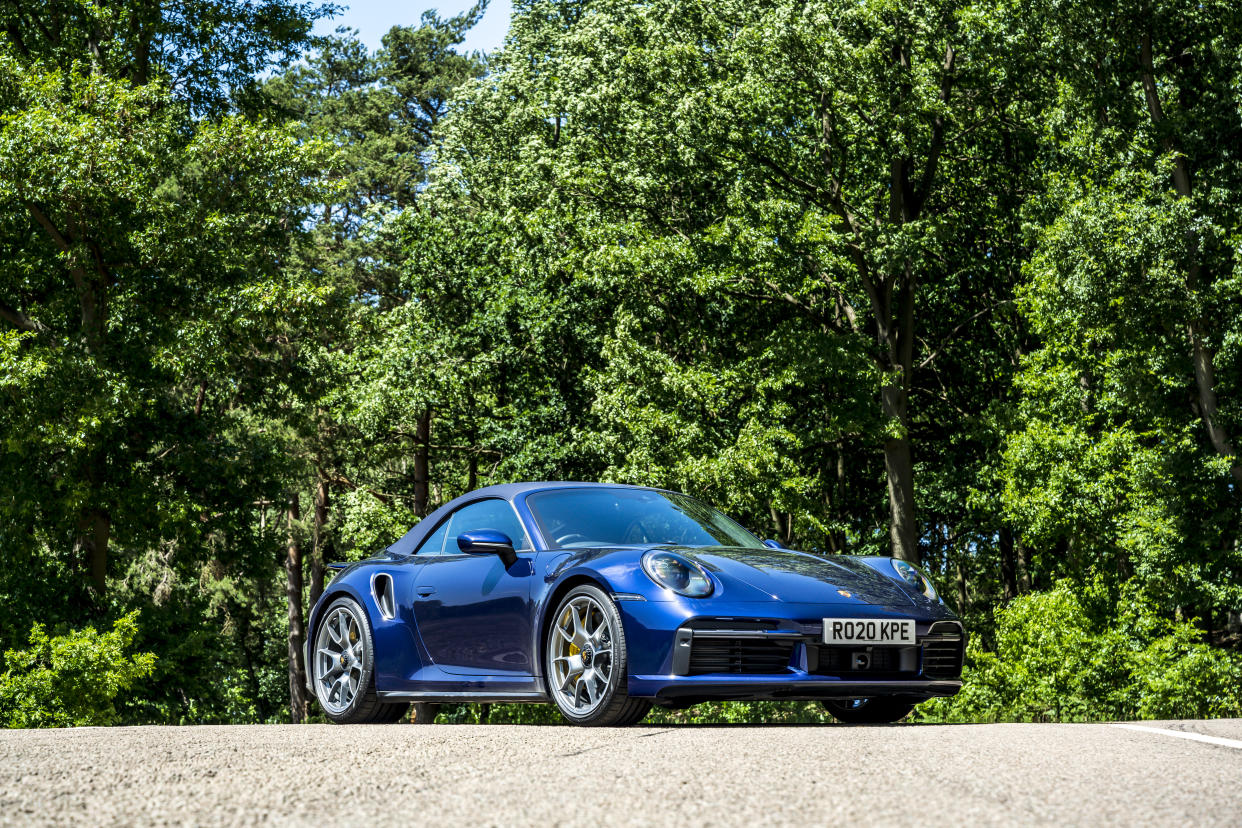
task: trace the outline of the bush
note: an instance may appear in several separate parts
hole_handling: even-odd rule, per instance
[[[832,721],[831,717],[819,702],[762,701],[750,702],[725,701],[721,702],[705,702],[683,710],[667,710],[655,707],[645,721],[654,724],[818,724]]]
[[[157,657],[150,653],[128,654],[137,630],[137,611],[116,620],[112,630],[101,634],[92,627],[50,637],[41,624],[35,624],[31,631],[29,647],[21,650],[8,650],[4,656],[5,673],[0,674],[0,725],[7,727],[54,727],[114,724],[119,717],[113,703],[117,695],[129,689],[134,682],[152,672]]]
[[[723,702],[704,702],[686,709],[672,710],[654,707],[643,721],[648,724],[800,724],[829,722],[832,718],[818,702],[740,702],[727,701]],[[497,704],[491,705],[462,704],[442,706],[435,721],[444,724],[501,724],[562,725],[566,723],[553,704]]]
[[[1135,717],[1161,719],[1232,717],[1242,714],[1242,659],[1238,655],[1203,644],[1197,629],[1189,624],[1178,624],[1172,631],[1151,643],[1134,658],[1133,685],[1136,697],[1134,704]]]
[[[792,724],[823,723],[831,721],[831,717],[818,702],[726,702],[705,702],[686,709],[672,710],[654,707],[643,721],[648,724],[768,724],[775,723]],[[484,724],[562,725],[567,724],[553,704],[497,704],[491,705],[462,704],[441,706],[435,722],[443,724]]]
[[[987,652],[973,639],[968,650],[963,690],[955,697],[921,704],[916,715],[925,721],[975,722],[982,721],[1070,721],[1227,716],[1242,714],[1242,657],[1207,645],[1195,625],[1165,618],[1129,584],[1115,598],[1099,583],[1077,592],[1068,582],[1061,582],[1051,591],[1022,596],[997,612],[996,652]]]

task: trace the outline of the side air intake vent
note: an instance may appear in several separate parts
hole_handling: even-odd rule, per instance
[[[379,573],[372,577],[372,592],[377,606],[382,616],[389,621],[395,618],[395,603],[393,593],[393,586],[391,576],[385,573]]]

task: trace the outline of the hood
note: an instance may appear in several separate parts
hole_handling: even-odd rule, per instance
[[[727,591],[731,580],[736,580],[777,600],[794,603],[867,604],[886,606],[909,606],[921,604],[893,579],[887,577],[861,562],[846,556],[823,557],[790,550],[723,547],[671,547],[670,550],[696,561],[721,578]]]

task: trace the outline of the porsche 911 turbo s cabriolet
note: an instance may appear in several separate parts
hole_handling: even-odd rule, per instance
[[[818,700],[842,722],[889,722],[904,718],[918,701],[958,692],[965,642],[963,627],[918,567],[893,558],[811,555],[762,540],[722,513],[684,494],[651,488],[606,484],[547,482],[491,486],[465,494],[432,513],[379,555],[341,568],[310,613],[307,641],[308,682],[329,719],[340,723],[397,721],[414,702],[552,702],[569,722],[582,725],[627,725],[642,720],[652,705],[684,707],[708,700]]]

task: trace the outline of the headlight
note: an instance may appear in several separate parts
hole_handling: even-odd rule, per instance
[[[923,595],[932,600],[939,600],[938,594],[930,581],[917,567],[903,560],[893,559],[891,564],[896,573],[900,577]]]
[[[699,565],[676,554],[665,551],[651,551],[642,557],[642,567],[646,574],[658,585],[688,597],[706,597],[712,593],[714,585],[706,573]]]

